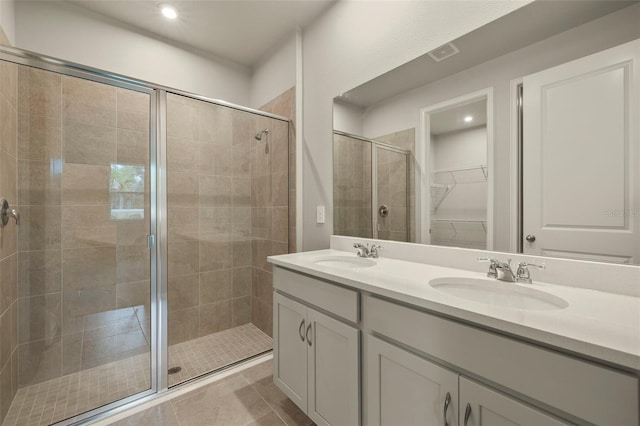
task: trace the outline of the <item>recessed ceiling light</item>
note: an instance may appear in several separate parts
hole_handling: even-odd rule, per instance
[[[172,6],[164,4],[163,4],[159,6],[163,15],[164,16],[169,19],[176,19],[178,14],[177,15],[177,10]]]
[[[473,117],[470,115],[468,115],[464,117],[464,122],[470,123],[469,122],[473,121]]]

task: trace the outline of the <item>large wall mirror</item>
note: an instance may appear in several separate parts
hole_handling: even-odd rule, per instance
[[[626,264],[640,264],[640,3],[636,1],[547,1],[539,0],[347,92],[339,94],[334,100],[333,154],[334,234]]]

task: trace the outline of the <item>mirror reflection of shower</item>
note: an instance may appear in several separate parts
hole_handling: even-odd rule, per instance
[[[256,140],[261,141],[264,135],[265,139],[265,154],[268,154],[269,151],[268,140],[269,129],[264,129],[256,133],[255,138]]]

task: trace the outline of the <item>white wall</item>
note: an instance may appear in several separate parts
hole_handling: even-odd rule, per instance
[[[11,45],[15,45],[15,0],[0,0],[0,26],[4,32]]]
[[[437,136],[432,136],[432,142],[434,154],[434,165],[435,170],[475,166],[487,163],[487,133],[486,126],[482,126],[463,130],[445,133]]]
[[[304,233],[303,250],[309,250],[328,247],[332,228],[332,111],[333,97],[417,57],[445,43],[498,18],[530,2],[528,1],[378,1],[374,2],[348,1],[339,1],[303,33],[303,62],[304,94],[303,107],[304,121],[303,154]],[[325,224],[316,224],[315,210],[317,205],[324,205],[328,207]]]
[[[276,49],[272,52],[266,55],[264,59],[253,69],[250,85],[250,107],[257,108],[265,104],[292,87],[296,85],[296,36],[295,33]]]
[[[364,115],[364,135],[385,134],[412,127],[419,128],[419,109],[489,87],[494,87],[494,223],[502,225],[495,228],[494,250],[508,251],[510,247],[509,232],[511,199],[510,194],[511,173],[510,168],[510,80],[518,78],[640,37],[640,4],[624,9],[550,38],[425,86],[396,96],[369,108]]]
[[[349,104],[339,102],[335,102],[333,106],[333,129],[355,135],[363,136],[363,116],[364,110]]]
[[[140,79],[193,93],[248,106],[250,99],[250,70],[246,67],[224,60],[189,51],[180,46],[170,44],[135,31],[128,27],[76,6],[60,2],[32,1],[17,1],[16,6],[16,20],[15,43],[16,47]]]
[[[487,132],[486,125],[465,130],[446,133],[438,136],[433,136],[431,141],[433,165],[432,171],[481,166],[487,164]],[[459,183],[443,200],[434,216],[438,218],[450,218],[480,220],[486,220],[487,204],[487,185],[484,179],[482,170],[478,169],[472,171],[455,173],[456,180],[464,183]],[[451,177],[447,172],[436,176],[436,181],[448,184],[452,183]]]

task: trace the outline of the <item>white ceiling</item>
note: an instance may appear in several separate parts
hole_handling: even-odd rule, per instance
[[[203,0],[196,1],[190,0],[71,0],[69,2],[131,26],[157,37],[178,43],[185,47],[194,49],[250,67],[257,64],[294,33],[297,26],[305,27],[336,1],[334,0]],[[162,3],[176,7],[179,15],[176,20],[168,20],[161,15],[158,5]]]
[[[469,103],[457,105],[447,109],[430,114],[430,126],[431,134],[436,135],[477,127],[482,125],[486,125],[486,99],[483,99]],[[474,119],[470,122],[465,122],[464,119],[466,116],[470,116]]]
[[[554,1],[538,0],[457,39],[451,41],[461,52],[440,62],[436,62],[426,54],[339,96],[342,102],[365,108],[396,95],[430,83],[549,37],[636,3],[638,0],[628,1],[600,0],[586,1]]]

